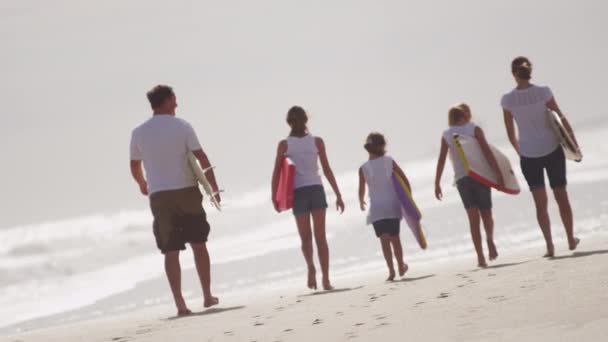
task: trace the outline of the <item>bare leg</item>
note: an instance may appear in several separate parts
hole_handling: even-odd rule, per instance
[[[536,208],[537,220],[543,234],[546,244],[547,252],[544,257],[554,257],[554,247],[552,239],[550,218],[549,217],[547,207],[547,196],[546,191],[544,187],[533,190],[532,193]]]
[[[178,312],[178,315],[182,315],[190,313],[190,311],[187,307],[182,294],[181,287],[181,268],[179,260],[179,251],[172,251],[165,254],[165,270]]]
[[[211,291],[211,283],[210,260],[207,248],[205,243],[192,243],[191,245],[193,252],[197,271],[202,288],[204,297],[204,307],[210,307],[219,303],[218,297],[213,297]]]
[[[470,226],[470,231],[473,242],[476,252],[478,260],[478,267],[488,267],[483,253],[483,248],[481,239],[480,222],[480,214],[478,208],[470,208],[466,209],[469,220]]]
[[[390,237],[390,240],[397,264],[398,264],[399,276],[403,277],[407,271],[408,269],[408,265],[404,262],[403,251],[399,235],[395,235]]]
[[[491,261],[496,259],[498,257],[498,253],[493,239],[494,223],[492,215],[492,209],[482,209],[480,211],[481,217],[486,234],[486,238],[488,246],[489,254],[489,258]]]
[[[306,262],[308,270],[308,275],[307,284],[308,288],[313,289],[317,289],[316,276],[316,272],[313,259],[313,255],[312,232],[311,228],[310,215],[307,213],[295,216],[297,226],[301,241],[301,246],[302,252]]]
[[[574,236],[573,229],[573,216],[572,211],[569,200],[567,191],[565,186],[563,187],[553,189],[555,199],[558,204],[561,218],[567,235],[570,250],[575,250],[580,240]]]
[[[330,281],[329,274],[329,252],[327,240],[326,235],[325,223],[326,213],[326,209],[320,209],[312,211],[312,216],[314,231],[314,236],[317,247],[319,260],[320,262],[322,273],[322,282],[324,290],[329,290],[333,289]]]
[[[380,240],[383,253],[387,266],[389,270],[389,277],[385,280],[388,281],[393,281],[395,277],[395,272],[393,264],[393,257],[391,249],[391,238],[388,234],[384,234],[380,236]]]

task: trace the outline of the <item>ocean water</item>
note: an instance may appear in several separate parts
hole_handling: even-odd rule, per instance
[[[22,226],[18,226],[0,231],[0,304],[0,331],[10,333],[78,320],[104,316],[156,305],[166,306],[168,314],[173,312],[173,306],[162,265],[162,258],[156,250],[151,232],[151,217],[147,209]],[[278,291],[287,287],[300,287],[304,291],[305,271],[295,224],[290,213],[276,214],[268,200],[268,185],[255,190],[240,194],[225,193],[225,211],[218,212],[206,203],[212,230],[209,245],[213,268],[213,286],[215,293],[222,297],[261,291]],[[475,262],[465,214],[456,191],[451,185],[451,169],[448,163],[443,182],[445,199],[441,202],[434,200],[433,187],[435,156],[413,160],[404,160],[401,164],[413,185],[414,195],[423,213],[423,223],[429,243],[428,251],[420,251],[405,224],[402,230],[406,258],[413,272],[421,265],[460,257],[470,259],[472,268]],[[385,268],[378,243],[371,227],[365,225],[365,213],[359,211],[356,198],[357,172],[353,171],[338,175],[348,210],[341,216],[332,210],[333,194],[328,190],[330,209],[327,220],[327,231],[331,254],[331,270],[335,285],[339,286],[341,279],[369,273],[383,273]],[[599,234],[608,234],[608,161],[604,157],[608,151],[604,138],[608,125],[599,125],[577,133],[586,155],[582,164],[569,162],[569,186],[576,224],[576,233],[582,240],[580,249],[584,249],[585,241]],[[531,197],[525,189],[520,195],[512,196],[494,192],[495,237],[501,254],[531,246],[538,246],[540,255],[543,250],[543,241],[535,220]],[[190,252],[182,253],[183,287],[189,301],[196,303],[201,296]],[[560,253],[565,253],[565,239],[555,206],[551,203],[554,235]],[[514,162],[516,157],[509,146],[501,145]]]

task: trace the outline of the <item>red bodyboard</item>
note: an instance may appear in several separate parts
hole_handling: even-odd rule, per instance
[[[275,195],[275,198],[278,203],[279,210],[284,211],[293,208],[294,192],[295,169],[295,165],[287,156],[282,161],[277,192]]]

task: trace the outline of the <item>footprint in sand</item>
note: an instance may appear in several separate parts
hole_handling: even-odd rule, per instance
[[[262,326],[265,324],[260,322],[256,322],[252,325],[255,326],[257,327],[258,326]]]
[[[387,318],[386,316],[379,316],[374,319],[378,320],[383,320]]]
[[[288,328],[290,329],[286,329],[282,331],[285,333],[288,333],[293,331],[295,330]]]
[[[498,302],[507,301],[505,300],[509,299],[504,296],[501,295],[497,296],[493,296],[486,298],[489,300],[493,302]]]
[[[447,298],[449,297],[449,293],[440,293],[440,295],[436,298],[440,299]]]
[[[234,336],[234,332],[232,331],[226,331],[225,330],[224,335],[230,336]]]
[[[318,325],[323,323],[323,320],[319,319],[315,319],[312,324],[313,325]]]
[[[336,312],[336,316],[342,316],[345,314],[342,312]]]
[[[253,319],[261,317],[261,315],[257,315],[250,317],[253,318],[255,318]]]
[[[359,327],[365,325],[365,323],[358,323],[354,324],[354,326]]]
[[[493,277],[497,275],[494,273],[490,273],[489,272],[488,277]]]
[[[153,330],[154,329],[147,328],[145,329],[140,329],[135,332],[138,335],[146,334],[152,332]]]
[[[352,332],[347,332],[345,335],[346,338],[349,339],[353,339],[358,337],[358,335],[356,333]]]
[[[276,311],[281,311],[285,309],[286,308],[281,306],[274,309]]]
[[[123,342],[128,341],[128,337],[115,337],[111,339],[113,340],[111,341],[119,342]],[[24,342],[21,340],[15,340],[17,341],[13,341],[16,342]]]

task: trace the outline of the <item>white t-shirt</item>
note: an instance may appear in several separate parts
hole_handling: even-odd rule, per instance
[[[535,158],[544,156],[551,153],[558,147],[559,143],[558,137],[551,127],[546,104],[553,96],[549,87],[542,87],[534,85],[526,89],[522,90],[515,89],[502,97],[501,106],[512,114],[517,124],[519,136],[520,154],[525,157]]]
[[[287,138],[287,156],[293,161],[296,170],[294,182],[294,188],[298,188],[315,185],[322,185],[322,179],[320,175],[318,163],[318,150],[316,144],[316,138],[309,134],[303,137],[295,137],[291,136]]]
[[[369,209],[367,219],[367,225],[383,219],[400,219],[402,216],[401,206],[394,189],[391,177],[393,173],[393,159],[387,156],[383,156],[366,162],[362,166],[363,175],[369,189]]]
[[[475,130],[477,126],[474,123],[470,122],[463,125],[457,126],[452,126],[443,132],[443,138],[446,142],[448,146],[450,159],[452,163],[454,171],[455,180],[457,181],[462,178],[466,176],[466,171],[464,165],[460,156],[459,155],[453,139],[453,135],[456,134],[472,137],[475,137]]]
[[[184,120],[171,115],[156,115],[133,130],[130,147],[130,160],[142,160],[144,165],[150,193],[187,188],[197,185],[195,176],[188,163],[187,156],[188,152],[201,149],[196,133],[190,124]]]

